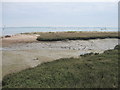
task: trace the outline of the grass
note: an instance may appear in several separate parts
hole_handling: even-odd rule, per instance
[[[116,46],[115,49],[106,51],[102,54],[92,54],[94,53],[84,55],[79,57],[80,58],[62,58],[55,61],[44,63],[34,68],[29,69],[16,73],[8,75],[3,78],[3,88],[117,88],[118,86],[118,49],[120,49],[120,46]]]
[[[36,39],[39,41],[54,41],[69,40],[85,40],[94,39],[98,39],[113,38],[120,38],[118,35],[118,32],[85,32],[79,31],[81,32],[73,31],[70,31],[66,32],[37,32],[39,33],[35,32],[37,33],[34,32],[33,35],[34,33],[36,34],[40,34],[40,36]]]

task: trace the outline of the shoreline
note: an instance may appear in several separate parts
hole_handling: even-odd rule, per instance
[[[3,76],[7,74],[14,73],[14,72],[18,72],[25,69],[30,68],[36,67],[38,65],[45,62],[49,62],[62,58],[78,57],[87,53],[102,53],[106,50],[113,49],[118,43],[118,39],[98,39],[94,40],[77,40],[63,41],[49,42],[45,42],[41,41],[29,43],[22,43],[12,44],[8,46],[2,48],[6,49],[7,50],[2,50],[3,58]]]
[[[106,27],[102,26],[103,27],[99,26],[82,26],[84,27],[80,26],[82,27],[78,26],[73,27],[69,26],[67,27],[66,25],[65,27],[63,26],[64,27],[58,26],[50,26],[44,27],[46,26],[43,26],[39,27],[8,27],[4,28],[3,34],[5,34],[3,36],[7,35],[11,35],[23,33],[38,32],[63,32],[72,31],[76,31],[80,32],[78,31],[87,32],[117,32],[118,31],[118,27],[104,26]]]
[[[90,32],[90,33],[94,32],[92,33],[96,32],[109,33],[119,33],[120,31],[119,30],[117,31],[79,31],[69,30],[71,31],[67,30],[69,31],[50,31],[38,32],[27,32],[21,33],[23,32],[19,33],[9,34],[4,34],[6,35],[0,34],[3,36],[0,36],[0,38],[4,37],[8,35],[11,36],[19,35],[22,34],[20,35],[24,34],[28,34],[28,35],[40,33],[47,33],[54,32],[52,33],[61,32]]]
[[[26,33],[11,35],[7,35],[5,38],[5,36],[0,38],[2,42],[2,46],[4,46],[2,47],[11,45],[15,44],[24,43],[29,43],[43,41],[45,42],[50,41],[62,41],[66,40],[64,41],[69,40],[89,40],[102,39],[111,38],[115,38],[120,39],[119,35],[118,37],[118,32],[98,32],[94,31],[90,32],[86,31],[82,32],[84,31],[81,32],[80,30],[80,32],[76,31],[68,31],[66,32],[36,32]]]
[[[47,35],[45,34],[47,33],[43,33],[39,32],[41,33],[29,34],[20,34],[14,35],[10,37],[5,38],[1,38],[2,42],[2,51],[1,49],[3,56],[3,76],[10,73],[17,72],[18,72],[25,69],[30,68],[36,67],[38,65],[45,62],[49,62],[57,59],[64,58],[77,57],[84,54],[93,52],[94,53],[101,53],[105,51],[106,50],[112,49],[118,44],[118,40],[120,40],[115,38],[105,39],[99,39],[81,40],[70,40],[52,41],[38,41],[36,40],[39,35]],[[48,33],[47,32],[48,36],[49,34],[54,35],[55,33],[50,33],[52,32]],[[70,35],[74,33],[75,32],[69,32]],[[64,33],[66,32],[62,32],[60,33]],[[57,31],[56,33],[59,34]],[[86,34],[89,35],[89,33]]]

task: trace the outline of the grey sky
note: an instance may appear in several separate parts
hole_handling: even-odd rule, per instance
[[[55,3],[51,2],[52,3],[46,3],[38,2],[40,3],[35,2],[34,4],[34,2],[28,3],[30,2],[24,3],[18,3],[13,2],[11,3],[5,2],[7,3],[3,3],[3,24],[7,26],[34,26],[39,25],[37,26],[46,25],[71,25],[88,26],[117,26],[118,24],[118,4],[114,2],[89,2],[84,3],[82,2],[77,2],[57,3],[59,2]]]

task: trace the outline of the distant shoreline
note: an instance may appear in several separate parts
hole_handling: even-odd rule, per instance
[[[105,33],[103,32],[112,33],[110,32],[116,33],[120,32],[120,31],[79,31],[70,30],[66,31],[46,31],[40,32],[42,31],[38,32],[24,32],[12,34],[6,34],[4,35],[2,30],[2,33],[0,35],[0,37],[3,37],[7,35],[12,36],[22,34],[30,34],[39,33],[43,33],[56,32],[91,32],[89,33],[96,32],[101,32]]]
[[[55,41],[70,40],[83,40],[98,39],[102,39],[111,38],[115,38],[120,39],[119,34],[118,36],[118,32],[94,32],[96,31],[92,32],[88,32],[87,31],[85,32],[84,32],[80,31],[82,32],[74,31],[68,31],[66,32],[37,32],[25,33],[13,35],[9,35],[1,37],[2,41],[3,47],[6,46],[19,43],[29,43],[42,41],[46,42],[44,41]]]
[[[50,27],[46,26],[47,27],[43,26],[44,27],[40,26],[42,27],[7,27],[3,28],[3,36],[8,35],[13,35],[21,33],[25,33],[36,32],[55,32],[70,31],[88,31],[93,32],[91,31],[104,32],[117,32],[118,31],[118,27],[84,27],[86,26],[82,27],[78,26],[74,27],[70,26],[72,27],[68,26],[70,27],[65,26],[67,27],[63,26],[65,27],[60,26],[56,27],[57,26],[48,26]]]

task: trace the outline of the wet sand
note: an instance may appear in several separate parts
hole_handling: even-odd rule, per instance
[[[17,40],[17,36],[13,36],[15,37],[5,38],[3,40],[3,57],[2,59],[3,73],[2,73],[4,77],[7,74],[20,71],[28,68],[32,68],[44,62],[47,62],[55,60],[61,58],[78,57],[82,54],[93,52],[101,53],[105,51],[105,50],[112,49],[117,45],[118,45],[118,39],[105,39],[87,40],[72,40],[64,41],[46,42],[36,41],[37,36],[23,36]],[[25,37],[27,38],[24,38]],[[10,42],[7,42],[8,41]]]

